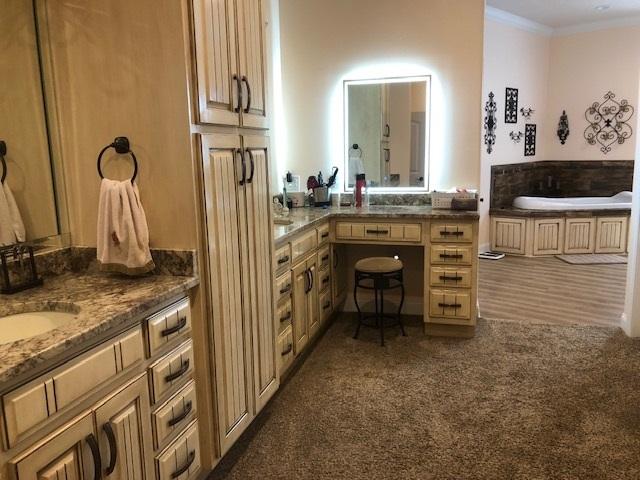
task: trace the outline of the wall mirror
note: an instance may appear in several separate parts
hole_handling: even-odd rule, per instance
[[[429,155],[430,76],[395,78],[345,81],[344,92],[345,114],[345,191],[351,189],[355,182],[355,174],[364,173],[369,186],[376,190],[392,189],[397,190],[428,190]]]
[[[46,45],[40,37],[36,4],[33,0],[0,0],[0,9],[3,19],[3,26],[0,30],[0,66],[2,86],[0,90],[0,139],[6,146],[4,162],[0,162],[0,177],[4,176],[3,195],[9,188],[24,224],[25,240],[34,241],[53,236],[62,241],[68,231],[68,224],[61,159],[56,152],[55,113],[47,101],[54,96],[47,89],[50,83],[46,81],[46,66],[47,62]],[[0,227],[6,235],[0,234],[0,240],[9,238],[6,233],[10,227],[0,214]]]

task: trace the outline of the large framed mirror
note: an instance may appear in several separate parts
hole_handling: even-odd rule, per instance
[[[0,70],[2,78],[2,87],[0,91],[0,141],[4,142],[3,157],[0,162],[0,177],[4,177],[0,194],[0,246],[26,241],[33,242],[54,237],[58,245],[65,242],[68,226],[62,163],[56,149],[55,114],[52,103],[52,94],[46,72],[46,45],[41,42],[37,12],[37,3],[32,0],[0,0],[0,9],[3,13],[3,26],[0,30]]]
[[[344,84],[345,128],[345,191],[349,191],[354,185],[356,175],[364,173],[368,184],[373,190],[412,191],[429,190],[429,159],[430,77],[426,76],[359,80],[347,80]]]

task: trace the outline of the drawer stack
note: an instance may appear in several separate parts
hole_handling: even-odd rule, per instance
[[[329,318],[333,310],[332,307],[331,270],[331,263],[330,246],[326,244],[319,248],[317,260],[318,270],[319,312],[320,324],[325,323]]]
[[[276,287],[275,291],[276,301],[276,323],[279,325],[277,346],[279,354],[279,370],[281,373],[287,370],[294,359],[292,321],[293,317],[292,298],[292,292],[293,288],[291,272],[291,247],[288,242],[286,245],[276,250],[276,259],[275,263],[276,273]],[[305,239],[305,244],[313,244],[312,240]],[[305,246],[298,246],[298,251],[303,251]]]
[[[476,247],[474,241],[473,223],[445,223],[437,222],[430,225],[430,262],[428,279],[429,283],[428,310],[430,323],[457,325],[474,325],[476,320],[475,309],[476,295],[474,290],[476,270]]]

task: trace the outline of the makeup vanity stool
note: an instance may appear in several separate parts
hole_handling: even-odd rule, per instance
[[[404,337],[406,334],[400,316],[404,300],[405,293],[403,281],[403,264],[400,260],[389,257],[370,257],[359,260],[355,265],[355,276],[354,299],[355,305],[358,311],[358,325],[353,338],[357,338],[362,325],[374,328],[379,328],[381,345],[384,346],[384,328],[399,326]],[[357,300],[357,292],[359,288],[374,291],[375,314],[364,317]],[[393,316],[384,313],[384,290],[401,288],[401,298],[397,314]],[[392,321],[385,324],[385,319]],[[375,323],[367,322],[372,319]]]

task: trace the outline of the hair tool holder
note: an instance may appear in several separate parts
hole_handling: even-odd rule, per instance
[[[34,253],[34,246],[27,243],[20,243],[12,245],[0,247],[0,255],[1,269],[0,274],[2,278],[2,282],[0,286],[0,293],[5,294],[15,293],[39,285],[43,283],[42,279],[38,277]],[[0,164],[2,167],[2,173],[0,177],[0,183],[4,184],[7,174],[7,165],[5,157],[7,152],[6,142],[0,140]]]
[[[102,172],[101,166],[101,162],[103,154],[110,148],[114,148],[117,154],[130,154],[133,161],[134,166],[134,170],[133,175],[131,179],[131,183],[134,183],[138,173],[138,163],[134,152],[130,149],[130,145],[129,141],[127,137],[116,137],[112,143],[104,147],[100,152],[97,159],[97,167],[98,173],[101,179],[105,178]]]

